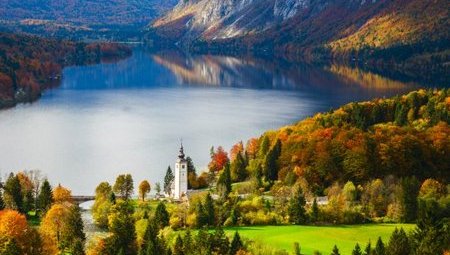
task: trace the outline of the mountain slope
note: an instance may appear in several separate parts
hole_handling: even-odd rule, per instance
[[[110,31],[120,31],[114,33],[114,37],[118,37],[125,38],[132,35],[122,35],[125,33],[130,33],[140,29],[163,13],[169,10],[176,4],[176,0],[66,0],[62,1],[56,0],[0,0],[0,28],[14,33],[21,32],[70,38],[77,38],[89,34],[90,37],[95,39],[101,33],[106,35]]]
[[[233,50],[262,50],[280,52],[293,52],[308,56],[320,54],[347,55],[353,52],[371,49],[379,50],[400,45],[433,44],[434,49],[437,41],[448,49],[450,19],[448,13],[450,3],[445,0],[422,1],[418,0],[317,0],[181,0],[172,11],[151,24],[152,36],[157,37],[157,43],[170,44],[177,43],[200,49],[205,48],[216,51]]]

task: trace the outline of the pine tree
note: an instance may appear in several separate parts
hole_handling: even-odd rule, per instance
[[[289,213],[290,221],[297,225],[299,224],[303,224],[307,222],[306,210],[305,209],[306,201],[303,192],[301,188],[298,188],[297,193],[290,199],[288,211]]]
[[[230,250],[229,254],[231,255],[235,255],[238,251],[244,248],[243,244],[241,240],[240,236],[237,231],[236,231],[234,235],[230,246]]]
[[[364,253],[364,255],[371,255],[372,253],[371,242],[369,241],[365,248]]]
[[[207,215],[205,214],[204,209],[204,208],[201,202],[198,202],[196,206],[196,227],[199,228],[203,227],[203,226],[207,225],[208,221]]]
[[[47,179],[45,179],[41,187],[38,198],[39,209],[43,215],[50,207],[53,202],[52,191],[52,188],[50,184]]]
[[[410,254],[410,246],[408,238],[402,227],[399,231],[397,227],[392,234],[389,241],[387,248],[388,254],[391,255],[406,255]]]
[[[315,223],[316,222],[318,221],[319,217],[319,208],[317,203],[317,199],[315,198],[314,197],[313,203],[311,209],[311,221]]]
[[[301,255],[301,250],[300,246],[298,242],[294,242],[294,255]]]
[[[165,228],[163,227],[169,226],[169,219],[170,221],[169,213],[167,212],[165,204],[162,202],[160,202],[156,208],[154,218],[155,222],[157,223],[160,228]]]
[[[172,254],[175,255],[183,255],[185,254],[183,250],[183,243],[182,239],[180,235],[178,235],[175,241],[175,243]]]
[[[230,171],[230,167],[229,163],[227,163],[224,168],[218,179],[217,184],[217,189],[222,198],[227,198],[232,189],[232,184]]]
[[[238,153],[236,156],[235,160],[232,162],[230,167],[232,180],[234,182],[244,181],[247,177],[246,164],[246,162],[244,158],[241,153]]]
[[[263,168],[266,179],[270,182],[272,182],[278,179],[278,166],[277,162],[279,157],[281,153],[281,142],[282,141],[278,140],[277,141],[270,151],[269,151],[264,159],[264,161]]]
[[[211,193],[208,193],[205,199],[204,206],[205,214],[206,212],[207,224],[210,226],[214,226],[215,224],[215,215],[214,202],[210,194]]]
[[[168,194],[169,194],[170,197],[172,191],[171,188],[172,184],[174,180],[174,176],[172,170],[170,166],[168,166],[164,180],[164,192]]]
[[[190,229],[188,228],[185,233],[183,245],[183,250],[185,254],[186,255],[193,255],[195,251],[194,251],[192,243],[193,243],[193,241]]]
[[[362,252],[360,247],[358,243],[357,242],[353,251],[352,250],[352,255],[362,255]]]
[[[334,245],[331,255],[340,255],[340,253],[338,247],[335,245]]]
[[[419,184],[418,180],[414,177],[407,177],[401,180],[401,185],[402,189],[401,196],[401,202],[403,209],[403,213],[402,222],[414,222],[416,218],[417,208],[417,198],[419,194]]]
[[[375,255],[386,255],[385,247],[383,242],[382,241],[381,237],[379,237],[376,244],[374,252]]]
[[[12,209],[18,210],[19,212],[24,213],[22,192],[19,179],[17,176],[12,173],[11,172],[5,184],[4,189],[4,194],[5,198],[7,196],[12,198],[4,202],[6,202],[5,208],[6,207]]]
[[[188,176],[191,175],[197,177],[196,170],[195,166],[191,157],[188,156],[186,159],[187,163],[187,170]],[[190,178],[188,178],[188,189],[192,189],[193,188],[191,182],[190,183]]]
[[[219,226],[218,226],[213,234],[210,239],[211,251],[214,254],[227,254],[229,253],[230,245],[228,238],[225,234],[224,230]]]

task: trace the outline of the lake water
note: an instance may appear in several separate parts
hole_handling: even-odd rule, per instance
[[[70,188],[77,195],[92,195],[97,184],[102,181],[113,182],[119,173],[132,173],[136,188],[141,180],[147,179],[153,184],[162,180],[168,165],[173,165],[177,156],[181,138],[187,155],[191,156],[198,170],[205,169],[209,161],[209,150],[211,146],[223,145],[227,150],[236,142],[261,135],[264,131],[290,124],[319,111],[325,111],[348,102],[392,95],[416,89],[419,85],[402,83],[356,69],[338,66],[316,67],[280,62],[217,56],[188,56],[172,52],[153,54],[137,49],[132,57],[118,62],[87,66],[65,68],[61,87],[46,92],[39,101],[0,112],[0,169],[2,177],[11,171],[26,169],[40,169],[49,179],[53,185],[61,184]]]

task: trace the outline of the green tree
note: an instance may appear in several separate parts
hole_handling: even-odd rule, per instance
[[[123,175],[119,175],[116,179],[116,181],[113,187],[113,191],[117,194],[121,196],[121,198],[125,200],[129,200],[129,199],[133,193],[134,187],[132,176],[129,174],[121,174]]]
[[[442,254],[444,250],[450,249],[450,229],[448,226],[448,205],[445,207],[441,207],[435,199],[419,199],[418,208],[418,215],[417,224],[415,229],[411,236],[411,250],[417,255],[421,255]]]
[[[257,155],[259,159],[260,158],[261,159],[265,157],[270,148],[270,141],[268,137],[266,136],[265,135],[262,139]]]
[[[222,198],[227,198],[232,189],[231,183],[232,185],[230,170],[230,165],[227,163],[224,168],[218,179],[217,184],[217,188],[218,192]]]
[[[133,216],[134,210],[133,206],[129,204],[124,201],[118,201],[112,208],[109,217],[109,231],[112,233],[114,246],[116,251],[123,250],[125,255],[136,255],[136,242],[135,244],[136,237],[135,224],[135,220]]]
[[[303,224],[307,222],[306,210],[305,209],[306,201],[303,192],[301,188],[298,188],[296,194],[292,196],[289,202],[289,206],[288,211],[290,219],[290,221],[298,225],[299,224]]]
[[[168,166],[164,180],[164,192],[168,194],[170,196],[172,191],[172,187],[171,187],[174,180],[174,176],[172,170],[170,166]]]
[[[230,247],[229,255],[234,255],[240,250],[244,248],[243,244],[240,237],[239,233],[236,231],[234,234]]]
[[[170,217],[165,205],[163,202],[160,202],[157,206],[155,212],[154,219],[157,224],[158,224],[159,228],[163,228],[167,226],[169,226],[169,221]]]
[[[417,208],[417,199],[419,192],[419,184],[418,180],[414,177],[406,177],[401,180],[401,184],[402,190],[400,199],[403,210],[403,216],[401,220],[404,222],[414,222],[416,218]]]
[[[362,255],[362,252],[360,247],[358,243],[356,243],[355,247],[352,252],[352,255]]]
[[[158,194],[159,195],[161,191],[161,187],[159,182],[156,182],[155,184],[155,188],[156,194]]]
[[[179,234],[176,238],[173,250],[173,255],[183,255],[185,254],[183,248],[183,243],[182,239],[180,235]]]
[[[376,244],[374,251],[374,254],[377,255],[386,255],[386,252],[384,244],[381,238],[382,237],[379,237]]]
[[[192,158],[188,156],[186,159],[187,163],[187,170],[188,176],[191,175],[192,175],[196,178],[197,176],[196,169],[194,164]],[[191,182],[189,178],[188,179],[188,189],[192,189],[193,187]]]
[[[231,173],[231,177],[233,182],[238,182],[243,181],[247,178],[246,163],[245,159],[244,158],[241,153],[237,153],[235,160],[232,162],[230,167]]]
[[[195,248],[193,244],[193,241],[190,229],[188,228],[185,233],[183,245],[183,250],[186,255],[191,255],[195,254]]]
[[[86,237],[84,231],[84,227],[83,222],[81,216],[81,208],[77,205],[72,205],[68,216],[66,228],[63,234],[62,239],[65,247],[70,247],[72,251],[73,249],[78,250],[75,252],[79,252],[79,248],[77,243],[81,243],[81,247],[83,248]],[[84,248],[81,253],[84,254]],[[71,254],[74,254],[73,250]]]
[[[278,166],[277,162],[279,157],[281,154],[281,141],[278,139],[275,144],[267,154],[264,160],[263,168],[265,176],[268,181],[272,182],[278,179]]]
[[[294,255],[301,255],[301,250],[300,246],[298,242],[294,242]]]
[[[407,255],[411,254],[409,240],[402,227],[398,231],[397,227],[393,232],[390,238],[387,248],[387,254],[390,255]]]
[[[319,220],[319,208],[317,203],[317,199],[315,198],[314,197],[313,203],[311,209],[311,221],[315,223],[316,222]]]
[[[108,226],[108,216],[111,209],[113,203],[110,199],[110,197],[115,194],[112,192],[112,188],[108,182],[102,182],[96,187],[95,194],[95,199],[94,203],[92,207],[92,215],[96,224],[100,227],[105,228]]]
[[[22,192],[19,179],[17,176],[12,173],[11,172],[4,186],[4,191],[5,207],[8,208],[12,209],[17,210],[22,213],[24,213]]]
[[[372,255],[373,252],[371,251],[373,251],[371,247],[371,242],[369,241],[366,246],[364,250],[364,255]]]
[[[215,224],[215,215],[214,202],[209,192],[205,198],[204,207],[204,208],[206,215],[207,220],[207,224],[210,226],[214,226]]]
[[[338,247],[335,245],[334,245],[331,255],[340,255],[340,253]]]
[[[159,232],[159,226],[158,222],[157,223],[155,219],[149,220],[147,226],[145,234],[144,233],[143,243],[141,247],[141,251],[146,255],[163,255],[167,254],[165,243],[164,239],[163,238],[158,236]]]
[[[53,204],[52,188],[50,184],[47,179],[45,179],[42,184],[39,194],[38,199],[39,203],[39,209],[41,212],[41,214],[45,214],[45,211],[46,213],[48,209],[50,209],[52,202]]]
[[[228,238],[225,234],[224,230],[219,226],[215,230],[214,234],[211,235],[209,240],[210,244],[211,252],[214,254],[227,254],[229,253],[230,245]]]
[[[204,210],[204,208],[201,202],[198,202],[196,205],[196,227],[199,228],[200,228],[208,224],[208,218]]]

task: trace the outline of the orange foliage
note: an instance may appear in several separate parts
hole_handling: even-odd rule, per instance
[[[213,172],[218,172],[224,168],[225,164],[226,164],[230,161],[229,160],[227,152],[225,152],[222,146],[219,146],[216,151],[212,153],[211,157],[211,161],[208,165],[209,170]]]
[[[230,151],[230,160],[233,161],[236,157],[238,153],[243,153],[244,151],[244,149],[243,142],[241,141],[239,142],[232,146],[232,147]]]
[[[249,158],[255,158],[257,153],[259,149],[259,140],[256,138],[253,138],[249,139],[246,145],[246,153]]]
[[[4,236],[6,237],[13,238],[17,242],[19,246],[22,250],[26,250],[26,248],[28,241],[28,234],[30,230],[26,220],[25,216],[14,210],[7,209],[0,211],[0,236]]]
[[[62,203],[67,202],[71,203],[72,202],[72,198],[71,191],[68,189],[64,187],[59,184],[53,191],[53,199],[55,202],[56,203]]]

